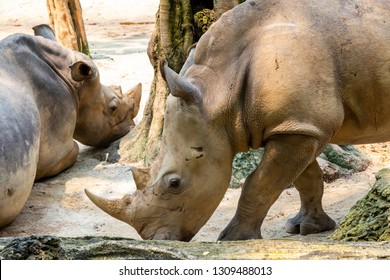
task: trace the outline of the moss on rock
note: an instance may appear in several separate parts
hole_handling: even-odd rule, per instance
[[[390,242],[383,242],[379,243],[365,242],[343,243],[331,241],[323,242],[308,242],[296,240],[270,239],[272,240],[254,240],[227,242],[190,242],[168,241],[145,241],[111,237],[72,237],[34,236],[29,237],[5,238],[0,238],[0,260],[29,259],[27,260],[42,259],[91,260],[169,260],[194,260],[198,259],[211,260],[231,259],[254,260],[282,260],[331,259],[335,260],[346,259],[390,259]],[[39,246],[31,248],[32,244],[38,244]],[[30,247],[29,250],[17,249]],[[50,256],[46,253],[50,247]],[[22,252],[16,255],[15,252]]]
[[[339,178],[346,177],[358,172],[364,171],[368,166],[370,162],[366,156],[355,146],[351,145],[340,145],[330,144],[325,147],[323,152],[318,159],[320,166],[323,171],[324,175],[324,182],[331,182]]]
[[[357,172],[364,171],[368,166],[370,162],[368,159],[359,149],[352,145],[342,145],[340,146],[332,144],[326,146],[323,152],[318,158],[319,164],[324,174],[324,182],[331,182],[339,178],[347,177]],[[238,153],[235,157],[233,161],[232,178],[229,187],[232,188],[237,188],[241,187],[247,177],[254,171],[261,161],[265,149],[261,148],[256,150],[250,150],[244,153]]]
[[[358,201],[351,209],[340,225],[340,226],[329,238],[334,240],[345,241],[390,241],[390,169],[383,169],[376,174],[376,182],[372,188],[365,197]]]
[[[67,259],[64,251],[60,245],[60,238],[53,236],[30,236],[26,237],[16,238],[10,241],[1,251],[0,255],[0,259],[25,260],[62,260]]]
[[[240,188],[243,184],[245,180],[256,168],[260,162],[264,153],[264,149],[251,150],[252,149],[247,152],[239,153],[235,156],[233,163],[232,176],[229,187],[232,188]]]

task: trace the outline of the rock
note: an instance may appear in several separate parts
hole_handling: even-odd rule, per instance
[[[383,169],[376,174],[376,182],[367,195],[360,200],[354,205],[341,223],[340,226],[329,238],[334,240],[347,241],[390,241],[390,169]]]
[[[162,259],[187,259],[179,250],[165,246],[160,246],[146,242],[123,238],[95,237],[90,237],[64,238],[53,236],[32,236],[15,238],[0,238],[0,260],[4,259],[13,260],[63,260],[80,259],[84,260],[99,259],[151,259],[155,260]]]
[[[279,260],[284,259],[294,260],[319,259],[390,259],[390,242],[372,243],[343,243],[330,241],[326,242],[309,242],[294,240],[283,240],[279,239],[269,240],[257,240],[226,242],[194,242],[164,241],[145,241],[122,238],[96,237],[87,237],[65,238],[49,236],[30,236],[18,238],[0,238],[0,260],[23,259],[44,259],[49,260],[56,259],[79,260],[108,259],[116,260],[125,259],[159,260],[164,259],[178,260],[211,259],[217,260],[226,259],[254,259],[258,260],[263,259]]]
[[[363,154],[361,152],[359,149],[352,145],[342,145],[328,144],[325,148],[322,154],[318,157],[318,161],[322,170],[324,174],[324,181],[329,183],[335,180],[343,177],[347,177],[355,173],[364,171],[368,167],[370,163],[369,159]]]
[[[370,162],[369,160],[359,149],[352,145],[340,145],[328,144],[321,155],[317,159],[324,174],[324,181],[328,183],[340,178],[349,176],[355,173],[363,171],[369,166]],[[232,178],[229,187],[233,188],[237,188],[241,187],[246,177],[254,171],[260,162],[265,150],[261,148],[256,150],[251,150],[245,153],[238,153],[233,160]]]
[[[232,178],[229,187],[232,188],[240,188],[245,180],[256,168],[260,162],[264,153],[264,149],[260,148],[255,150],[252,149],[247,152],[243,153],[238,153],[235,157],[233,161],[232,174]]]
[[[60,240],[58,237],[50,236],[44,236],[40,237],[30,236],[32,237],[27,237],[11,239],[11,241],[1,250],[0,259],[25,260],[61,260],[66,259],[65,253],[60,244]]]

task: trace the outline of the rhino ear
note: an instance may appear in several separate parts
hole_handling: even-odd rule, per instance
[[[188,55],[186,60],[180,71],[179,75],[184,75],[188,68],[194,64],[195,57],[196,43],[190,47],[188,51]]]
[[[85,79],[94,77],[97,73],[97,69],[95,65],[90,62],[85,60],[81,60],[76,62],[70,66],[72,79],[78,82],[84,81]]]
[[[160,67],[161,75],[168,85],[171,94],[176,97],[183,99],[185,102],[198,104],[201,103],[202,97],[200,92],[198,88],[187,80],[185,77],[178,74],[170,68],[165,60],[160,61]]]
[[[35,36],[41,36],[45,38],[53,41],[57,41],[54,32],[50,26],[46,24],[41,24],[36,26],[35,26],[32,28]]]

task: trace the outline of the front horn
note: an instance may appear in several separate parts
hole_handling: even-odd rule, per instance
[[[85,189],[85,193],[92,202],[102,210],[113,217],[124,222],[129,223],[131,218],[131,212],[130,205],[132,200],[131,195],[127,194],[123,198],[119,199],[114,199],[110,200],[96,195]]]

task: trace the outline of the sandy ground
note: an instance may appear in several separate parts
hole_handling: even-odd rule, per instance
[[[22,212],[13,223],[0,231],[0,237],[17,236],[36,234],[49,234],[63,236],[101,235],[126,237],[140,239],[139,235],[129,226],[112,218],[93,205],[84,194],[84,188],[108,197],[118,197],[135,189],[133,180],[127,164],[112,164],[98,159],[103,157],[101,151],[83,147],[77,162],[72,168],[53,178],[35,184],[30,197]],[[81,0],[88,39],[94,59],[100,70],[103,83],[120,85],[126,90],[139,82],[143,82],[143,105],[147,98],[153,74],[146,52],[146,48],[154,25],[144,23],[153,22],[158,5],[158,0],[118,0],[114,1],[92,0]],[[340,179],[330,184],[325,184],[324,207],[328,214],[339,223],[354,203],[365,195],[375,181],[374,173],[383,167],[390,167],[388,148],[390,143],[360,146],[373,161],[367,170],[346,179]],[[45,1],[26,1],[20,0],[6,1],[0,0],[0,38],[16,32],[32,33],[31,27],[43,23],[48,23]],[[303,238],[286,234],[283,227],[287,218],[299,211],[299,198],[296,189],[287,189],[271,209],[263,225],[263,238]],[[230,189],[211,219],[193,239],[200,241],[215,241],[219,233],[227,224],[234,215],[240,190]],[[308,240],[325,240],[328,233],[302,237]],[[143,23],[139,24],[124,25],[124,22]],[[137,118],[137,122],[142,117],[142,113]]]

